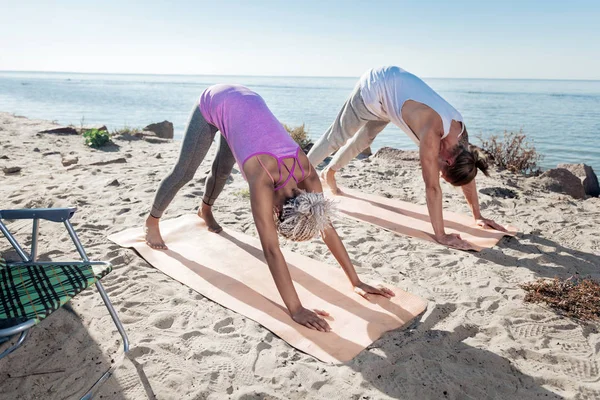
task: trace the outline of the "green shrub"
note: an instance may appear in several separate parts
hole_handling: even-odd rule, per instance
[[[95,129],[89,129],[84,131],[82,135],[85,140],[85,144],[89,146],[94,148],[98,148],[108,144],[111,140],[110,134],[105,130],[100,130],[93,128]]]
[[[247,199],[251,198],[250,197],[250,192],[248,188],[244,188],[234,192],[234,195],[240,197]]]
[[[525,134],[521,130],[518,132],[504,132],[503,138],[499,138],[497,135],[493,135],[484,140],[480,136],[481,146],[485,153],[490,157],[492,162],[500,169],[508,170],[515,173],[530,175],[531,174],[535,175],[541,173],[538,164],[542,157],[536,150],[534,146],[528,142]]]
[[[309,139],[307,130],[305,128],[305,124],[295,127],[291,127],[285,124],[283,124],[284,127],[288,132],[294,141],[305,151],[309,146],[313,144],[311,140]]]

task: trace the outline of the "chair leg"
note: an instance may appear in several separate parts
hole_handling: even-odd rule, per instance
[[[122,324],[103,286],[100,281],[96,281],[96,286],[112,318],[123,340],[124,352],[126,356],[129,350],[129,340]],[[94,384],[81,398],[81,400],[87,400],[92,399],[93,396],[102,384],[112,376],[113,368],[115,366],[111,366]]]
[[[92,399],[97,390],[101,387],[100,386],[112,376],[113,367],[110,367],[109,370],[104,373],[94,384],[80,399],[81,400],[88,400]]]
[[[20,336],[17,342],[13,345],[0,354],[0,360],[21,346],[27,337],[30,329],[26,329],[28,330],[23,331]]]
[[[129,350],[129,340],[122,324],[103,286],[100,281],[96,281],[96,286],[110,314],[123,340],[124,351],[126,354]]]

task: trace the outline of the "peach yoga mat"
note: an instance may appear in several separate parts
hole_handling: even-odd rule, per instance
[[[392,299],[376,296],[374,300],[369,301],[354,293],[342,269],[287,250],[283,250],[296,289],[304,307],[311,309],[323,309],[332,315],[327,319],[333,331],[324,333],[309,329],[294,322],[288,312],[278,292],[263,255],[259,240],[226,228],[221,234],[215,234],[208,231],[203,221],[195,215],[186,215],[178,218],[161,222],[161,232],[170,250],[153,250],[144,243],[144,234],[142,228],[134,228],[109,236],[110,240],[121,246],[134,248],[143,258],[159,270],[210,299],[259,323],[294,347],[323,361],[333,363],[349,361],[385,332],[402,327],[426,309],[428,303],[421,298],[394,287],[388,286],[397,295]]]
[[[340,187],[342,195],[332,195],[330,190],[326,189],[326,196],[332,199],[336,202],[338,210],[342,213],[357,220],[366,222],[401,235],[405,235],[430,241],[436,243],[427,208],[423,205],[417,205],[396,199],[391,199],[380,196],[369,194],[346,188]],[[444,210],[443,214],[446,233],[460,233],[461,238],[473,244],[477,251],[495,246],[503,236],[514,236],[517,232],[517,228],[510,226],[505,226],[509,232],[502,232],[490,229],[485,229],[475,226],[471,216],[455,213]]]

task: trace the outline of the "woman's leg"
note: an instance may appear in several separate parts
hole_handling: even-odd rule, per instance
[[[163,179],[156,193],[150,214],[146,221],[146,240],[147,244],[154,248],[166,248],[159,229],[159,220],[168,206],[171,202],[178,191],[193,178],[196,171],[205,157],[211,145],[217,130],[205,120],[200,111],[197,103],[196,103],[188,121],[181,148],[178,160],[170,173]]]
[[[308,154],[309,161],[316,168],[325,158],[329,156],[341,147],[352,137],[369,121],[379,119],[367,109],[360,93],[360,84],[357,84],[353,92],[343,106],[333,123],[318,141],[317,141]]]
[[[219,137],[219,145],[217,153],[213,162],[210,174],[207,178],[204,197],[202,201],[202,205],[198,215],[204,219],[210,231],[217,233],[222,231],[221,227],[214,218],[212,211],[212,206],[223,189],[236,161],[227,142],[221,134]]]

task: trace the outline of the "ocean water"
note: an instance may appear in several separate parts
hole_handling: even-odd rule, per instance
[[[168,120],[174,123],[176,137],[180,139],[194,101],[207,86],[217,83],[237,83],[246,85],[260,94],[281,122],[292,125],[305,124],[312,138],[317,139],[332,122],[357,81],[356,78],[221,76],[141,75],[15,72],[0,72],[0,110],[30,117],[54,120],[62,124],[105,124],[111,130],[126,126],[142,127],[152,122]],[[433,78],[424,80],[462,113],[469,131],[471,142],[478,145],[477,136],[487,137],[493,134],[522,130],[543,156],[542,167],[551,168],[562,162],[590,164],[600,175],[600,81],[518,80],[452,79]],[[417,149],[411,140],[398,128],[390,124],[375,140],[373,149],[388,146],[405,149]]]

